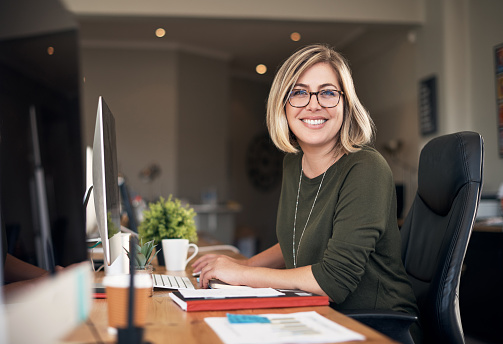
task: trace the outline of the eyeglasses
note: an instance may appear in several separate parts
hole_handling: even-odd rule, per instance
[[[316,95],[317,100],[320,106],[326,108],[332,108],[337,106],[340,101],[341,95],[345,95],[343,91],[335,90],[321,90],[317,92],[310,92],[306,90],[300,89],[293,89],[288,97],[288,101],[291,106],[299,108],[307,106],[310,102],[312,95]]]

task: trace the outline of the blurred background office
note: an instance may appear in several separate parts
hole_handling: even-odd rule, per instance
[[[479,131],[487,143],[484,192],[494,194],[502,181],[503,163],[499,156],[494,61],[494,47],[503,42],[503,24],[498,15],[503,6],[502,1],[318,1],[314,3],[299,1],[249,2],[240,1],[160,2],[86,1],[66,0],[62,3],[74,14],[79,26],[82,98],[82,135],[85,146],[91,144],[98,96],[103,95],[116,115],[119,165],[131,188],[148,200],[171,193],[198,205],[206,190],[214,190],[219,204],[234,200],[243,207],[236,215],[236,228],[247,228],[257,234],[261,250],[274,243],[276,205],[279,189],[281,159],[276,157],[274,148],[261,139],[265,133],[265,103],[271,80],[279,64],[298,47],[315,42],[329,43],[344,53],[351,63],[358,93],[377,124],[377,147],[389,161],[397,182],[404,185],[404,209],[408,210],[415,187],[418,154],[423,145],[434,136],[462,130]],[[422,82],[434,80],[436,88],[436,120],[429,129],[420,127],[420,95]],[[140,171],[152,164],[159,166],[160,174],[155,180],[145,182],[141,180]],[[256,72],[257,65],[267,66],[264,75]]]
[[[279,64],[297,48],[310,43],[328,43],[344,54],[350,61],[358,94],[377,125],[376,147],[389,162],[396,180],[404,216],[410,206],[416,185],[419,151],[434,136],[465,130],[478,131],[485,139],[484,195],[494,196],[503,180],[503,162],[500,151],[495,65],[495,47],[503,43],[503,2],[498,0],[393,0],[247,1],[225,0],[216,1],[56,0],[4,0],[0,5],[0,112],[2,131],[2,203],[5,221],[19,235],[17,250],[36,264],[34,234],[40,225],[35,217],[28,184],[34,167],[28,106],[35,104],[39,115],[40,144],[47,183],[51,226],[56,222],[61,233],[82,229],[83,217],[81,203],[84,190],[85,147],[92,145],[98,97],[104,96],[116,119],[118,165],[132,194],[148,202],[171,194],[194,205],[202,216],[209,214],[210,229],[220,224],[231,228],[220,241],[253,238],[253,249],[262,250],[275,243],[275,218],[281,180],[281,155],[268,140],[265,122],[265,105],[271,81]],[[74,201],[64,202],[58,193],[63,193]],[[23,80],[29,80],[33,86],[26,88]],[[72,245],[71,239],[59,245]]]

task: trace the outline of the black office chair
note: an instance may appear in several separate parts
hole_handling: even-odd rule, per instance
[[[402,259],[416,296],[420,313],[420,320],[424,336],[423,343],[464,343],[464,338],[459,309],[459,285],[462,266],[479,203],[482,184],[483,156],[483,138],[476,132],[461,132],[432,139],[421,151],[418,175],[418,189],[412,206],[401,229],[402,241]],[[393,312],[358,311],[348,315],[403,343],[413,343],[408,330],[415,317],[403,313]]]

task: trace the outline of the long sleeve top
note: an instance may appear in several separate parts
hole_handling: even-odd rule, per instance
[[[382,156],[374,148],[364,147],[360,151],[345,155],[328,169],[325,176],[321,175],[312,179],[302,175],[298,204],[295,239],[295,247],[297,258],[297,267],[311,265],[313,274],[319,285],[332,300],[336,309],[375,309],[400,311],[418,315],[414,294],[401,260],[401,243],[396,214],[396,199],[394,183],[390,168]],[[293,268],[293,228],[301,168],[302,154],[287,154],[284,159],[282,189],[279,203],[277,221],[277,236],[287,268]],[[313,209],[313,202],[323,177],[323,182]],[[312,212],[306,225],[312,207]]]

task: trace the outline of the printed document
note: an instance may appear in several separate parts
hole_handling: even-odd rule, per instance
[[[322,316],[314,311],[285,314],[261,314],[260,317],[268,318],[268,321],[237,323],[231,323],[227,317],[211,317],[205,318],[206,323],[213,329],[225,344],[235,344],[272,343],[276,344],[289,343],[330,343],[361,340],[366,339],[363,335],[348,329]]]

